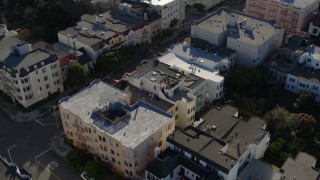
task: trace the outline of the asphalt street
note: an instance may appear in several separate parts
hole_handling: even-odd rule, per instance
[[[22,167],[28,170],[32,175],[32,179],[36,180],[59,179],[79,179],[79,173],[75,172],[72,168],[68,166],[66,161],[61,157],[56,154],[50,149],[49,144],[50,140],[57,131],[57,125],[54,116],[50,115],[44,118],[22,123],[15,122],[9,118],[7,114],[0,109],[0,154],[6,158],[10,162],[11,160],[21,168]]]

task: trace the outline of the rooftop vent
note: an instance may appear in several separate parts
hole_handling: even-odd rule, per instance
[[[156,78],[150,78],[151,81],[154,82],[156,81]]]
[[[155,71],[151,74],[154,76],[158,75],[157,74],[157,72]]]

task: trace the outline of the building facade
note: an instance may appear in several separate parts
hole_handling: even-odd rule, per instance
[[[207,113],[203,118],[203,122],[198,127],[188,127],[183,130],[179,129],[175,130],[173,134],[168,137],[168,148],[192,162],[208,170],[213,175],[214,179],[236,180],[240,169],[242,169],[253,159],[257,159],[262,158],[269,144],[270,138],[269,134],[265,129],[265,125],[264,121],[256,117],[246,117],[244,116],[234,108],[229,106],[222,107],[218,106]],[[171,163],[169,162],[162,161],[163,166],[158,166],[158,169],[152,168],[152,161],[146,169],[145,177],[148,179],[156,178],[161,179],[175,179],[175,177],[184,177],[186,176],[191,179],[205,178],[209,174],[204,175],[200,175],[199,171],[196,171],[197,168],[189,168],[185,166],[182,168],[173,168],[165,175],[159,174],[159,172],[165,171],[170,168]]]
[[[40,49],[32,50],[31,45],[14,36],[5,36],[0,42],[1,51],[0,58],[0,90],[11,98],[15,102],[17,102],[26,108],[40,101],[45,99],[52,94],[56,92],[63,92],[63,88],[62,75],[60,70],[59,63],[57,56]]]
[[[60,100],[59,107],[65,135],[72,141],[73,145],[78,148],[86,150],[100,158],[102,161],[109,162],[113,168],[122,173],[129,178],[138,178],[146,166],[154,157],[154,153],[156,148],[163,150],[166,148],[166,137],[171,134],[174,129],[175,123],[171,115],[145,102],[140,101],[132,105],[128,105],[128,95],[117,89],[99,80],[95,80],[87,87],[78,93],[71,97],[67,97]]]
[[[314,16],[311,18],[308,30],[308,38],[312,37],[313,36],[319,36],[320,30],[320,14],[318,11],[315,15],[314,13]]]
[[[267,20],[244,14],[225,7],[224,8],[220,8],[216,11],[199,20],[195,21],[192,25],[191,30],[191,34],[192,38],[196,38],[208,41],[208,42],[217,46],[225,46],[237,52],[237,59],[236,63],[249,67],[255,67],[259,65],[274,51],[282,45],[283,29],[277,25],[276,21]]]
[[[285,33],[290,35],[293,34],[306,35],[305,33],[301,33],[305,27],[309,25],[309,22],[313,15],[318,11],[319,5],[319,0],[296,0],[292,1],[270,0],[247,0],[246,3],[245,11],[247,14],[254,15],[261,18],[270,19],[274,19],[284,27]]]

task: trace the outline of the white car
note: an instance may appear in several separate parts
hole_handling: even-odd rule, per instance
[[[87,173],[88,172],[84,172],[82,173],[81,174],[81,178],[84,180],[94,180],[94,179],[90,177]]]

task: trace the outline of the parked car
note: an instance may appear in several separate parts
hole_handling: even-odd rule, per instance
[[[84,172],[82,173],[81,174],[81,178],[84,180],[95,180],[86,173],[88,172]]]

